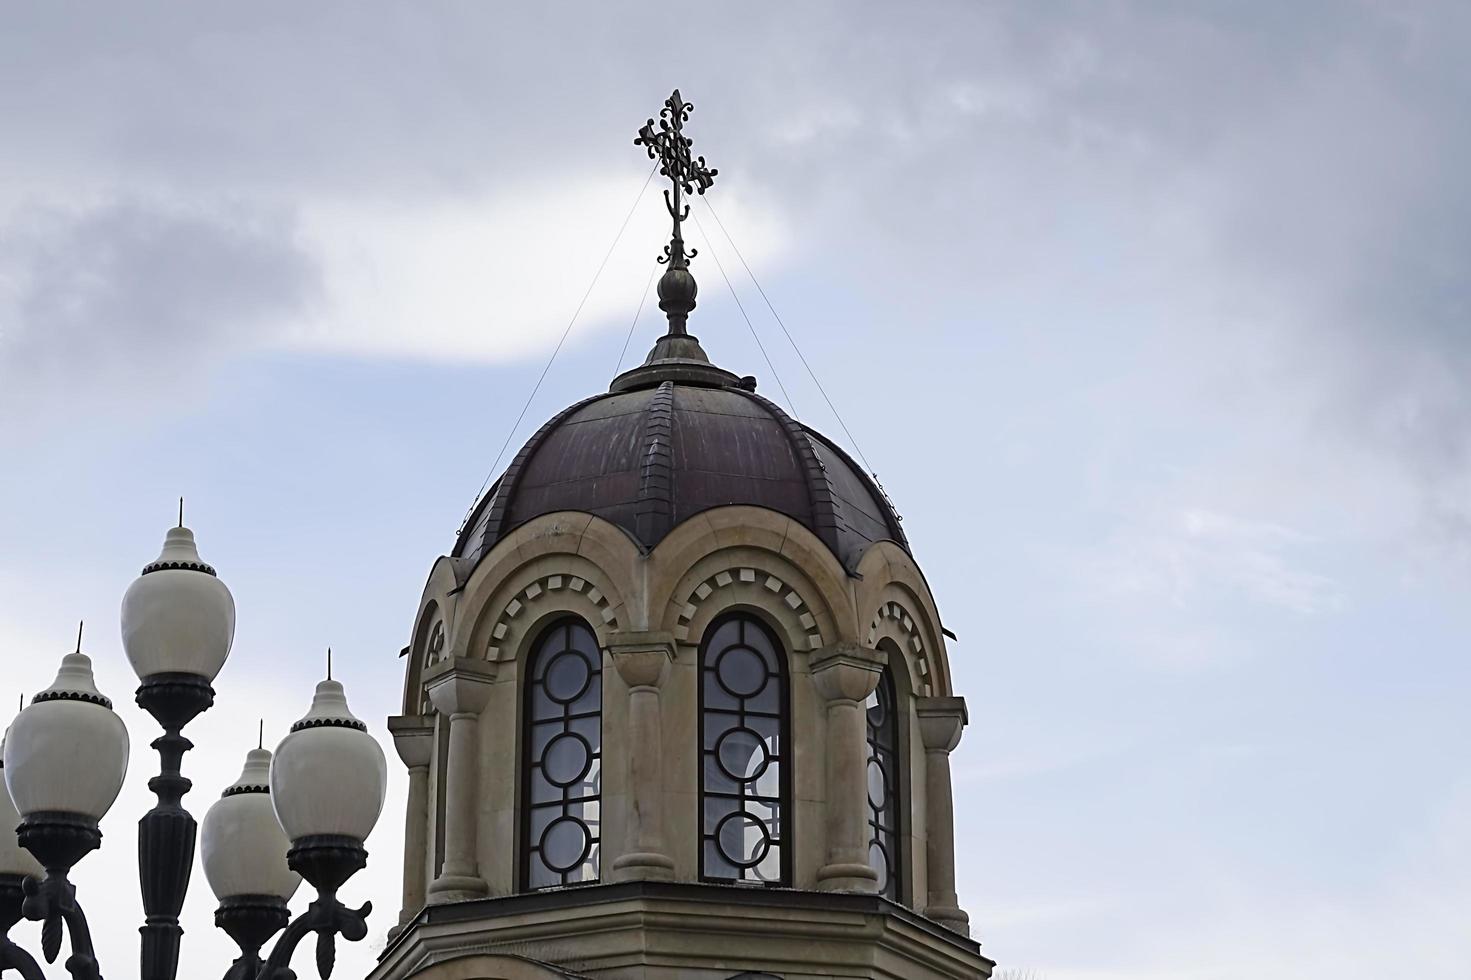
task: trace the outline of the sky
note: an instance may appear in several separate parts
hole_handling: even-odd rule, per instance
[[[715,359],[867,459],[894,500],[950,630],[952,670],[971,722],[954,758],[961,898],[984,949],[1011,980],[1463,978],[1471,950],[1471,659],[1471,194],[1471,11],[1455,3],[1072,3],[502,4],[480,3],[0,3],[0,648],[11,698],[44,689],[85,618],[85,647],[133,736],[133,766],[102,847],[75,874],[108,976],[131,976],[136,953],[133,821],[148,808],[154,724],[135,707],[115,620],[123,590],[157,551],[181,493],[202,551],[235,593],[240,621],[215,708],[189,728],[196,817],[235,776],[262,717],[270,743],[305,711],[330,644],[351,704],[381,738],[401,699],[401,663],[423,581],[498,459],[564,405],[601,389],[661,332],[645,292],[665,227],[634,132],[676,85],[696,107],[688,130],[719,175],[691,236],[702,293],[689,325]],[[347,901],[375,901],[369,939],[338,949],[341,976],[363,975],[398,914],[404,772],[392,761],[389,800]],[[198,871],[185,913],[184,977],[222,974],[233,948],[211,925],[212,899]],[[742,265],[744,258],[841,416],[839,423]],[[587,301],[518,428],[517,415],[585,293]]]

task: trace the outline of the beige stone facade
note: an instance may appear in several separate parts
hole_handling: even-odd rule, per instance
[[[622,529],[588,513],[560,512],[531,519],[500,540],[475,563],[442,557],[429,575],[408,652],[403,714],[390,722],[409,776],[403,915],[372,980],[465,980],[496,977],[725,978],[747,974],[788,978],[971,978],[991,975],[956,898],[949,757],[965,723],[965,707],[952,689],[941,623],[923,575],[906,550],[885,540],[868,547],[851,574],[806,525],[764,507],[730,506],[704,511],[680,523],[646,555]],[[734,610],[756,617],[781,644],[789,683],[786,754],[790,796],[783,819],[791,873],[783,888],[701,882],[700,645],[712,623]],[[535,891],[523,886],[527,656],[543,629],[569,615],[591,627],[602,653],[598,883]],[[867,747],[863,706],[885,665],[892,676],[898,722],[899,878],[897,902],[882,896],[869,858]]]

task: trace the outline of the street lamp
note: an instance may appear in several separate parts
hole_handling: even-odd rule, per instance
[[[164,734],[150,743],[160,754],[161,773],[148,783],[159,802],[139,822],[139,875],[146,920],[142,932],[141,980],[175,980],[182,932],[178,922],[193,865],[196,823],[181,804],[192,783],[180,773],[184,753],[194,746],[180,733],[186,724],[214,704],[213,680],[225,663],[233,641],[235,610],[232,594],[209,565],[201,560],[192,531],[183,525],[181,499],[179,526],[168,530],[160,556],[145,567],[126,592],[121,609],[121,631],[126,654],[141,682],[135,698],[164,728]]]
[[[378,743],[348,708],[342,685],[333,679],[318,683],[311,707],[272,754],[261,747],[248,754],[243,772],[206,814],[201,852],[207,880],[220,901],[215,923],[233,937],[242,953],[226,975],[229,980],[295,980],[288,962],[307,933],[318,933],[316,960],[322,978],[333,970],[336,935],[353,942],[366,937],[370,902],[353,911],[336,898],[341,886],[367,864],[364,844],[381,814],[386,788],[386,760]],[[7,937],[21,917],[43,921],[42,950],[47,963],[59,955],[64,926],[72,951],[65,965],[73,980],[102,980],[87,924],[68,876],[76,861],[101,844],[99,822],[118,797],[128,766],[129,733],[94,683],[91,660],[83,653],[78,649],[64,657],[56,680],[13,720],[1,750],[0,825],[19,826],[15,840],[0,832],[0,971],[17,970],[25,980],[45,980],[34,958]],[[162,724],[165,733],[151,744],[161,753],[162,772],[148,782],[159,802],[139,823],[139,871],[147,919],[142,929],[142,980],[174,980],[182,931],[178,923],[193,860],[196,826],[180,801],[192,784],[179,773],[182,756],[192,745],[180,730],[213,702],[212,682],[229,654],[236,619],[233,599],[212,568],[200,560],[192,532],[181,524],[167,533],[162,553],[128,589],[121,612],[126,653],[141,681],[136,700]],[[317,899],[290,924],[287,905],[303,877],[317,889]],[[259,959],[262,944],[284,927],[265,965]]]
[[[6,737],[3,755],[5,783],[19,817],[18,841],[44,868],[44,877],[24,879],[22,911],[26,918],[43,921],[42,946],[47,963],[56,961],[64,922],[73,951],[65,965],[75,980],[101,980],[87,924],[68,876],[75,863],[102,843],[98,825],[120,792],[127,769],[129,746],[127,730],[112,708],[112,703],[95,686],[90,659],[79,650],[65,656],[55,681],[15,718]]]
[[[215,915],[215,924],[234,939],[242,953],[226,974],[226,980],[252,980],[260,971],[259,950],[269,938],[286,926],[290,918],[288,904],[302,880],[287,864],[288,839],[277,820],[270,798],[269,779],[270,751],[259,748],[249,752],[241,775],[204,816],[200,840],[205,877],[220,903]]]
[[[367,853],[363,845],[380,816],[386,789],[386,759],[379,744],[367,732],[367,726],[350,712],[341,683],[328,679],[317,684],[311,708],[280,744],[270,766],[271,796],[278,820],[292,842],[287,863],[317,889],[318,897],[307,911],[289,925],[268,960],[261,980],[287,980],[289,961],[296,946],[310,930],[318,933],[316,958],[320,975],[329,976],[335,959],[335,934],[354,942],[365,937],[371,902],[354,911],[345,907],[336,897],[337,890],[366,863]]]

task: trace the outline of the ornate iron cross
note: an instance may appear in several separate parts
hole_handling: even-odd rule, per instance
[[[690,138],[683,135],[683,127],[694,107],[682,99],[677,88],[666,101],[657,121],[650,117],[633,142],[645,147],[650,158],[659,162],[659,173],[670,179],[672,187],[664,191],[666,206],[673,220],[673,237],[659,261],[670,263],[673,268],[687,268],[688,260],[697,254],[695,249],[685,252],[680,223],[689,215],[689,205],[682,202],[682,194],[704,193],[713,183],[718,170],[706,167],[704,156],[692,157]]]

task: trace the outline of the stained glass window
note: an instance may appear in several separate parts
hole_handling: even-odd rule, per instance
[[[869,860],[878,875],[880,893],[895,901],[900,901],[900,791],[894,685],[890,670],[885,666],[877,686],[867,703],[867,746],[868,824],[870,829]]]
[[[701,876],[707,880],[775,885],[790,883],[790,856],[786,847],[788,814],[787,727],[788,712],[784,656],[781,646],[766,626],[749,615],[735,614],[715,621],[707,632],[701,653],[701,795],[702,817]]]
[[[599,874],[601,766],[601,655],[594,632],[580,619],[564,619],[548,627],[538,639],[529,658],[526,685],[526,733],[523,766],[526,805],[523,820],[523,882],[529,890],[598,881]]]

